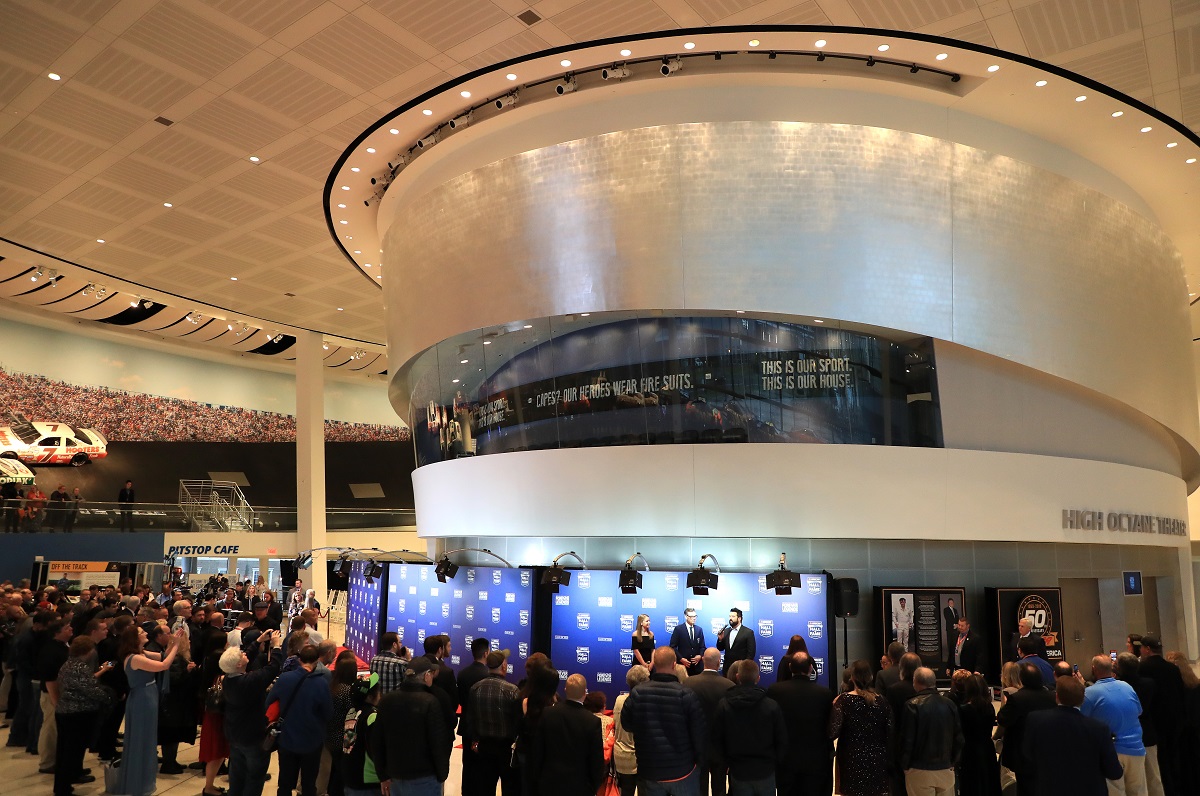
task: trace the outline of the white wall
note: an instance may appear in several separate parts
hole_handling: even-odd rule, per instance
[[[61,329],[23,323],[0,317],[0,366],[7,371],[34,374],[78,385],[96,386],[201,402],[295,415],[295,378],[289,374],[218,362],[77,334]],[[327,380],[325,390],[325,415],[327,419],[354,422],[403,425],[388,402],[386,384],[374,381],[358,383]]]

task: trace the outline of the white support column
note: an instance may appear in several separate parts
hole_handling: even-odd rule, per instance
[[[322,339],[320,335],[312,332],[297,333],[296,354],[296,413],[297,443],[296,447],[298,527],[297,550],[308,550],[326,546],[326,540],[323,378],[324,374]],[[306,583],[306,587],[316,589],[317,598],[324,604],[327,590],[326,552],[313,553],[312,569],[299,575]]]

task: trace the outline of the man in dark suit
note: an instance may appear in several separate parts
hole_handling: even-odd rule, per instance
[[[677,626],[673,630],[669,645],[675,650],[678,662],[687,667],[689,676],[699,674],[703,669],[702,655],[706,647],[703,629],[695,625],[696,613],[695,609],[689,607],[684,611],[685,623]]]
[[[1019,793],[1037,796],[1059,796],[1070,793],[1074,796],[1105,796],[1108,792],[1106,780],[1121,780],[1122,772],[1109,728],[1101,722],[1083,715],[1078,709],[1084,698],[1084,684],[1071,677],[1060,677],[1055,684],[1057,707],[1028,715],[1020,756],[1024,759],[1024,777],[1018,775]],[[1007,752],[1009,740],[1006,735],[1005,748]]]
[[[461,714],[457,732],[462,738],[462,784],[464,792],[473,793],[479,789],[478,784],[481,768],[481,761],[477,752],[473,750],[472,744],[475,739],[470,737],[467,731],[469,703],[468,696],[473,685],[487,677],[490,672],[485,662],[490,650],[489,640],[483,637],[472,640],[471,647],[473,662],[457,674],[457,689],[461,702]]]
[[[448,635],[441,634],[427,637],[424,642],[425,658],[431,661],[433,674],[433,688],[445,695],[446,699],[440,700],[447,713],[445,720],[451,731],[451,739],[453,743],[454,729],[457,725],[457,712],[459,701],[457,682],[454,672],[446,662],[450,655],[452,641]]]
[[[917,695],[913,678],[916,672],[922,665],[922,660],[916,653],[906,652],[900,658],[898,665],[898,679],[888,687],[884,694],[892,709],[892,714],[897,733],[893,735],[893,741],[889,748],[889,753],[892,763],[889,776],[893,784],[893,793],[906,794],[906,789],[903,770],[900,766],[900,749],[897,743],[898,737],[898,722],[895,718],[903,716],[905,703]]]
[[[1051,710],[1055,705],[1055,693],[1046,689],[1040,671],[1031,663],[1020,664],[1020,678],[1022,687],[1010,695],[998,713],[996,737],[1004,739],[1000,762],[1015,773],[1017,781],[1017,793],[1021,796],[1028,796],[1033,793],[1033,783],[1034,772],[1023,752],[1023,743],[1029,715],[1038,711]],[[1060,793],[1075,793],[1069,787]]]
[[[949,657],[949,651],[953,646],[957,637],[957,625],[958,621],[961,617],[961,613],[953,598],[948,598],[946,606],[943,609],[943,628],[947,653],[947,657]]]
[[[951,676],[955,670],[963,669],[972,672],[978,671],[983,658],[980,641],[971,629],[971,624],[968,618],[960,616],[957,624],[958,636],[950,649],[946,667],[946,675]]]
[[[728,625],[718,633],[716,649],[725,652],[722,668],[722,675],[727,676],[730,668],[734,662],[746,659],[754,660],[756,656],[756,641],[752,630],[744,626],[742,609],[735,607],[730,609]]]
[[[886,657],[891,664],[877,672],[875,679],[875,690],[881,694],[885,693],[888,688],[899,680],[899,662],[905,651],[902,645],[897,642],[892,642],[888,645]]]
[[[1020,656],[1018,645],[1021,639],[1028,637],[1035,646],[1034,653],[1044,661],[1048,661],[1045,641],[1042,635],[1032,633],[1032,621],[1026,618],[1021,618],[1018,623],[1018,630],[1011,635],[1005,650],[1004,662],[1019,660]]]
[[[787,728],[787,759],[777,769],[776,781],[779,796],[829,796],[832,792],[832,771],[833,745],[826,732],[832,707],[833,693],[827,688],[809,680],[813,663],[807,652],[798,652],[787,661],[792,673],[791,679],[775,683],[767,689],[767,697],[779,703]]]
[[[684,688],[694,692],[698,699],[705,719],[706,731],[704,763],[700,773],[700,796],[707,796],[711,790],[712,796],[726,796],[726,776],[724,770],[710,772],[707,761],[714,759],[714,751],[711,747],[712,743],[712,728],[717,705],[733,685],[732,681],[720,674],[717,670],[720,665],[720,654],[718,649],[709,647],[702,655],[702,672],[690,677],[682,683]]]
[[[1186,692],[1179,669],[1161,655],[1162,647],[1161,640],[1157,635],[1145,634],[1141,640],[1139,675],[1154,682],[1153,697],[1148,709],[1158,740],[1157,759],[1164,792],[1168,796],[1185,793],[1180,778],[1180,737],[1185,719],[1184,708]],[[1195,749],[1185,752],[1189,755],[1197,754]]]
[[[534,792],[540,796],[594,796],[604,780],[605,770],[600,719],[583,706],[582,702],[587,690],[585,677],[579,674],[572,674],[567,679],[564,691],[565,699],[544,712],[535,733],[526,770],[536,776]]]

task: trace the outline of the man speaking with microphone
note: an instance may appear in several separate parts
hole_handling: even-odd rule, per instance
[[[743,617],[741,608],[734,607],[730,609],[728,625],[717,634],[717,649],[725,652],[722,667],[722,675],[727,676],[730,668],[734,662],[746,659],[755,660],[756,656],[756,643],[753,631],[743,626]]]

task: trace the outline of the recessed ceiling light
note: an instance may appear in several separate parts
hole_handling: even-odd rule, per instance
[[[524,329],[528,329],[533,328],[531,324],[527,324],[523,326]]]
[[[736,310],[738,311],[734,311],[738,314],[744,314],[745,311],[743,310]]]
[[[1174,148],[1178,146],[1178,142],[1171,142],[1166,145],[1168,149],[1169,148]]]
[[[395,128],[389,128],[389,133],[393,135],[397,135],[400,133],[399,129]]]
[[[886,44],[882,44],[877,47],[879,52],[885,52],[890,49],[890,45]]]
[[[509,81],[513,81],[517,80],[517,75],[514,73],[508,73],[505,78],[509,80]]]
[[[102,244],[106,242],[105,239],[96,239],[96,242]]]
[[[748,42],[749,47],[756,47],[760,45],[760,41],[757,39],[753,39]]]
[[[340,221],[339,219],[339,223],[344,224],[348,224],[348,220],[344,219],[341,219]]]
[[[378,275],[374,278],[379,279],[383,278],[380,276],[382,275]]]
[[[814,43],[815,47],[819,48],[823,48],[827,45],[827,41],[823,39],[819,39]]]
[[[1145,133],[1146,133],[1152,130],[1152,126],[1146,126],[1141,128],[1140,132]]]
[[[348,191],[350,190],[350,186],[346,185],[341,186],[342,191],[343,190]]]
[[[346,204],[344,203],[340,203],[336,206],[341,209],[345,209],[346,208]]]
[[[422,114],[426,116],[431,116],[434,112],[430,109],[427,108],[422,110]]]
[[[231,276],[230,279],[232,281],[238,281],[238,277],[234,276]]]
[[[353,236],[349,235],[345,235],[346,239],[351,240],[353,240]]]
[[[373,147],[368,147],[366,150],[367,153],[374,154],[377,150]]]
[[[471,96],[471,92],[467,90],[462,90],[464,91],[460,91],[460,96],[464,98],[470,98]]]
[[[164,207],[169,208],[173,207],[173,204],[169,202],[164,202],[163,205]]]
[[[452,382],[453,383],[455,384],[460,383],[460,379],[453,379]]]
[[[696,45],[695,44],[694,42],[686,42],[683,46],[685,50],[690,50],[694,49]]]
[[[1119,110],[1114,112],[1110,115],[1114,118],[1118,118],[1122,116],[1124,112]]]
[[[1077,102],[1082,102],[1087,100],[1087,96],[1085,95],[1080,95],[1075,98],[1076,103]]]
[[[940,53],[935,56],[935,60],[942,61],[946,60],[948,57],[948,53]]]
[[[1198,160],[1194,157],[1191,158],[1189,158],[1184,162],[1188,164],[1194,164]]]
[[[619,54],[623,57],[628,57],[632,54],[631,50],[627,49],[622,49]]]
[[[339,311],[340,312],[345,310],[341,307],[337,307],[337,311]]]
[[[260,162],[260,158],[257,156],[250,156],[248,159],[252,162],[256,163]]]
[[[361,250],[354,250],[354,254],[361,254]]]
[[[61,80],[61,76],[57,73],[51,72],[47,74],[48,78],[52,80],[57,81]]]
[[[1035,82],[1035,86],[1038,87],[1043,87],[1047,85],[1048,81],[1044,80],[1039,80]]]
[[[581,313],[581,317],[589,317],[590,315],[590,313]]]
[[[358,173],[362,170],[358,167],[353,167],[352,166],[351,171],[355,173]]]
[[[987,72],[993,73],[999,70],[1000,66],[998,65],[992,65],[987,68]]]
[[[371,263],[365,263],[364,266],[368,268],[373,266],[372,265]]]
[[[566,68],[564,67],[569,67],[573,64],[572,63],[569,59],[564,59],[560,61],[560,66]]]
[[[814,322],[819,324],[823,324],[824,322],[823,320],[819,319],[814,319]]]
[[[461,361],[460,359],[460,364],[466,364],[470,361],[467,359],[462,359]]]

